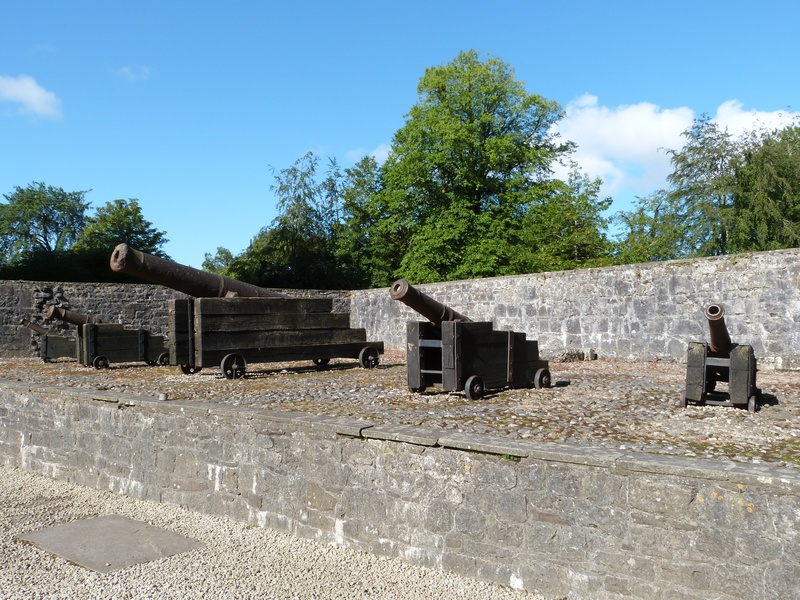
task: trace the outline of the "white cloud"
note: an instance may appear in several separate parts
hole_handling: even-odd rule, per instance
[[[125,66],[117,69],[113,69],[112,72],[117,76],[131,83],[148,80],[150,75],[151,71],[148,67],[141,65],[137,65],[133,66]]]
[[[391,144],[386,143],[381,144],[371,151],[367,151],[363,148],[358,148],[348,151],[345,155],[347,160],[352,163],[357,163],[365,156],[371,156],[376,160],[378,164],[382,164],[387,158],[391,148]]]
[[[18,113],[55,119],[61,118],[61,102],[54,93],[42,88],[31,76],[23,75],[15,77],[0,75],[0,102],[8,102],[19,106]]]
[[[578,147],[572,158],[588,176],[601,178],[604,182],[600,195],[631,201],[636,196],[643,196],[666,186],[666,178],[672,171],[670,160],[664,149],[679,149],[686,143],[682,133],[690,128],[696,115],[689,107],[663,108],[648,102],[610,107],[600,105],[596,96],[586,94],[570,102],[565,109],[565,117],[554,127],[562,139],[574,141]],[[712,120],[735,138],[744,132],[763,127],[770,129],[785,126],[799,118],[800,113],[749,111],[744,110],[741,103],[735,100],[729,100],[720,105]],[[566,168],[555,172],[558,177],[566,177]],[[625,209],[623,205],[614,209]]]

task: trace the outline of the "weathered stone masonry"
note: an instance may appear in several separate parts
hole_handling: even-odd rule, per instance
[[[344,545],[556,597],[585,598],[795,598],[800,594],[800,476],[795,469],[626,453],[605,449],[506,440],[405,426],[375,425],[360,421],[135,397],[4,382],[0,384],[0,462],[83,485],[232,518],[333,544]]]

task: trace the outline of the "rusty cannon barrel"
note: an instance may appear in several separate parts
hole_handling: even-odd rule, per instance
[[[729,354],[732,344],[731,339],[724,320],[724,309],[721,305],[715,304],[711,304],[705,308],[704,314],[708,321],[710,334],[709,347],[710,351],[714,353],[727,356]]]
[[[41,335],[46,335],[50,332],[48,329],[42,326],[32,322],[26,318],[23,317],[20,321],[20,324],[35,332],[36,334]]]
[[[114,248],[110,261],[111,269],[116,272],[130,274],[153,283],[161,285],[194,297],[271,297],[282,298],[287,296],[280,293],[230,278],[196,269],[136,250],[123,243]]]
[[[103,323],[103,320],[95,315],[87,315],[68,310],[51,304],[46,313],[48,319],[56,319],[79,327],[88,323],[96,324]]]
[[[421,292],[408,283],[405,279],[400,279],[393,284],[390,290],[390,295],[392,299],[400,301],[439,327],[443,321],[456,321],[471,322],[471,319],[440,303],[429,296]]]

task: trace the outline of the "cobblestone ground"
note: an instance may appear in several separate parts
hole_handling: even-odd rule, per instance
[[[322,369],[303,363],[250,364],[243,379],[226,380],[219,369],[207,368],[193,375],[184,375],[175,367],[113,364],[109,369],[95,370],[67,360],[44,364],[38,359],[4,359],[0,364],[0,379],[155,396],[166,393],[168,400],[211,401],[229,405],[364,419],[369,422],[404,424],[525,439],[585,444],[655,453],[771,463],[800,468],[800,371],[758,371],[758,385],[764,396],[756,413],[736,408],[709,406],[679,407],[680,390],[684,387],[685,367],[677,363],[606,360],[550,363],[553,387],[545,389],[510,389],[491,392],[478,401],[467,400],[464,394],[431,389],[418,395],[407,389],[405,355],[387,351],[377,369],[360,369],[355,361],[335,360]]]

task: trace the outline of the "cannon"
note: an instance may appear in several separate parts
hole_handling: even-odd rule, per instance
[[[48,329],[30,321],[24,317],[20,321],[21,325],[26,327],[31,330],[35,333],[43,336],[49,333]]]
[[[144,361],[149,365],[167,365],[169,356],[167,350],[166,337],[159,335],[155,335],[143,329],[127,328],[120,324],[105,323],[101,318],[94,315],[88,315],[68,310],[62,307],[51,305],[46,312],[48,319],[55,319],[77,326],[76,350],[72,353],[82,365],[100,369],[109,367],[111,363]],[[43,344],[43,349],[48,347]]]
[[[395,282],[390,289],[390,297],[406,305],[429,321],[408,321],[407,326],[407,375],[408,387],[413,392],[420,393],[437,384],[445,391],[464,391],[467,398],[473,400],[483,397],[488,389],[531,387],[539,389],[551,386],[551,378],[548,362],[540,359],[537,340],[527,340],[524,332],[494,330],[492,322],[475,322],[428,296],[401,279]]]
[[[48,319],[56,319],[69,324],[75,325],[79,327],[85,324],[90,323],[96,324],[103,323],[103,320],[95,315],[87,315],[69,310],[55,305],[52,305],[48,307],[46,314]]]
[[[681,392],[680,405],[685,408],[689,403],[739,407],[754,413],[762,393],[756,386],[757,365],[752,346],[744,344],[732,343],[724,319],[725,310],[720,304],[712,304],[703,309],[709,328],[709,342],[690,342],[688,346],[685,389]],[[728,385],[718,387],[720,383]]]
[[[20,324],[31,330],[39,337],[38,344],[38,352],[39,356],[45,363],[58,358],[76,358],[76,340],[62,336],[55,335],[48,329],[24,317],[20,320]]]
[[[283,298],[284,294],[226,277],[190,267],[136,250],[123,243],[115,248],[110,259],[110,266],[113,271],[132,275],[153,283],[161,285],[196,298],[207,297],[264,297]]]

